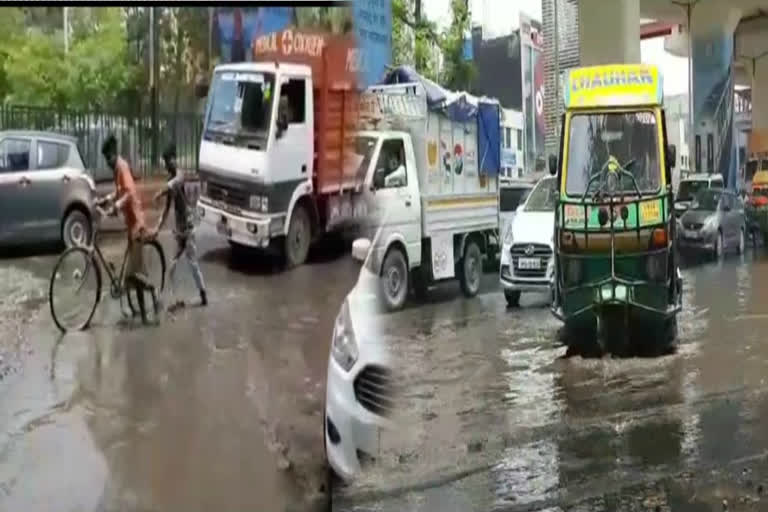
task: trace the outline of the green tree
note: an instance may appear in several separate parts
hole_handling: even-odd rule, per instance
[[[435,23],[418,13],[419,8],[414,0],[393,0],[392,5],[393,34],[392,41],[392,60],[394,65],[412,65],[417,72],[433,80],[437,79],[437,55],[440,50],[440,39],[437,32]]]
[[[464,59],[464,39],[470,28],[471,19],[466,0],[451,0],[451,7],[452,19],[450,24],[441,35],[441,47],[444,64],[444,71],[440,82],[447,87],[456,90],[469,90],[475,71],[472,63]]]
[[[8,59],[18,45],[23,41],[24,29],[24,20],[25,16],[22,9],[14,7],[4,7],[0,9],[0,102],[4,102],[11,91],[11,85],[8,78],[6,68]]]

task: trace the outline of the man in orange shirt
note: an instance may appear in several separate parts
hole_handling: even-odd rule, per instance
[[[148,279],[144,266],[142,243],[146,236],[146,231],[143,213],[129,164],[117,153],[117,141],[114,135],[110,135],[102,146],[102,153],[114,173],[116,190],[115,194],[108,196],[107,200],[115,200],[109,214],[115,215],[118,209],[122,211],[127,229],[127,237],[128,251],[126,265],[126,293],[130,293],[130,287],[135,288],[143,322],[147,323],[145,300],[145,292],[150,291],[156,317],[159,307],[155,288]]]

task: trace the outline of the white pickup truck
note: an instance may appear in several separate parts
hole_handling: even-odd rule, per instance
[[[464,295],[471,297],[478,293],[484,257],[495,257],[499,246],[498,173],[500,165],[500,110],[497,102],[478,100],[461,95],[449,103],[443,102],[440,106],[428,105],[427,92],[420,82],[370,87],[362,96],[360,117],[363,130],[358,132],[359,147],[368,146],[370,153],[364,158],[369,162],[364,183],[372,195],[369,202],[372,219],[381,226],[381,232],[367,262],[373,272],[381,276],[381,295],[387,310],[398,310],[404,306],[411,289],[423,296],[431,283],[458,278]]]

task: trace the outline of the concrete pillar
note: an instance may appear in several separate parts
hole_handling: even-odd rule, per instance
[[[754,60],[752,79],[752,87],[751,91],[752,97],[752,128],[753,132],[768,133],[768,56]]]
[[[728,7],[717,2],[704,2],[694,5],[691,11],[691,38],[693,110],[692,171],[697,172],[720,173],[729,187],[735,186],[738,166],[738,153],[734,135],[733,97],[734,93],[734,31],[741,17],[741,11],[737,8]]]
[[[641,63],[640,42],[640,0],[579,0],[579,24],[580,64],[584,66],[625,63]]]

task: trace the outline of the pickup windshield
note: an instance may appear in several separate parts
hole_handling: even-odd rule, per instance
[[[556,206],[556,198],[555,194],[556,188],[556,179],[552,177],[541,179],[532,191],[525,204],[524,211],[529,212],[547,212],[554,211]]]
[[[260,149],[265,149],[270,127],[275,77],[270,73],[222,71],[216,73],[213,81],[210,111],[205,132],[206,136],[217,135],[233,137],[235,143],[261,146]]]
[[[608,160],[612,156],[633,175],[639,189],[643,192],[656,192],[660,189],[661,171],[659,157],[658,130],[655,114],[651,111],[624,113],[575,114],[570,121],[566,190],[568,195],[580,196],[585,192],[591,177],[600,172]],[[632,180],[625,176],[619,182],[618,192],[634,192],[635,188]],[[590,193],[598,191],[600,180],[595,180],[590,188]]]

